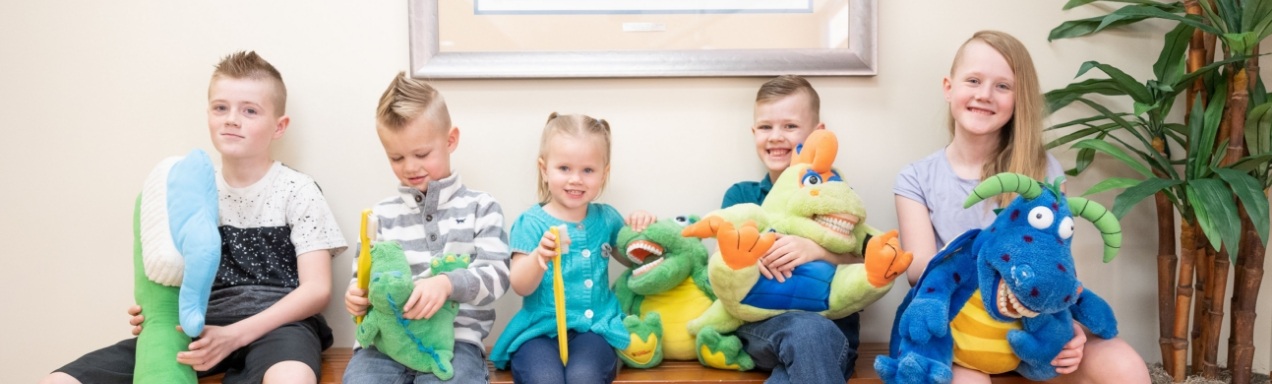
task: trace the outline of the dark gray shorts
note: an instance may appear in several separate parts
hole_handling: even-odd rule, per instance
[[[259,339],[232,353],[224,360],[207,372],[198,372],[199,378],[225,372],[223,384],[260,383],[266,371],[275,364],[285,361],[299,361],[306,364],[320,377],[321,352],[332,344],[331,330],[320,315],[305,320],[284,325],[266,334]],[[54,371],[66,373],[83,383],[132,384],[135,362],[136,338],[131,338],[89,353]],[[210,319],[208,324],[230,324],[234,321],[213,323]]]

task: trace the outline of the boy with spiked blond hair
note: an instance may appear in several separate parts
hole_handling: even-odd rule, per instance
[[[489,195],[466,187],[451,167],[450,157],[459,143],[459,128],[452,125],[448,110],[441,94],[426,82],[398,73],[382,96],[377,111],[376,129],[390,166],[398,180],[397,193],[377,203],[372,209],[372,215],[378,226],[374,234],[376,241],[395,241],[401,245],[411,267],[415,288],[403,307],[403,317],[413,320],[431,318],[447,300],[459,302],[459,311],[454,321],[455,337],[452,383],[486,383],[488,373],[482,341],[489,333],[495,318],[494,301],[503,295],[509,287],[509,245],[501,206]],[[343,379],[345,384],[400,382],[423,383],[443,382],[437,375],[408,368],[371,345],[356,350],[347,367]],[[366,293],[352,279],[345,295],[346,308],[352,316],[366,315],[369,303]],[[471,264],[466,268],[436,274],[430,271],[430,261],[448,254],[471,256]]]
[[[208,93],[208,127],[213,145],[221,156],[221,168],[217,173],[218,207],[222,254],[207,307],[207,325],[200,336],[174,358],[180,363],[190,365],[202,376],[225,372],[224,383],[314,383],[320,375],[321,352],[332,344],[331,330],[321,315],[331,292],[331,258],[346,249],[345,241],[315,180],[272,159],[271,144],[286,132],[291,120],[285,113],[286,89],[278,70],[254,52],[236,52],[224,58],[213,72]],[[135,337],[90,353],[48,375],[41,383],[132,383],[136,343]],[[139,334],[143,318],[140,307],[131,307],[133,334]]]

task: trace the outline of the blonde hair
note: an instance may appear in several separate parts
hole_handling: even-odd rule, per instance
[[[984,165],[981,172],[981,180],[1002,172],[1013,172],[1027,175],[1037,180],[1043,180],[1046,176],[1046,151],[1042,141],[1043,129],[1043,119],[1045,115],[1044,100],[1040,87],[1037,73],[1030,55],[1025,47],[1018,39],[1004,32],[989,30],[983,30],[976,33],[959,48],[950,71],[952,76],[962,61],[965,48],[973,41],[983,42],[1002,55],[1012,70],[1015,78],[1014,93],[1014,107],[1012,117],[1000,131],[998,147],[991,160]],[[997,197],[998,206],[1006,206],[1016,194],[1002,194]],[[952,113],[948,121],[950,133],[954,135],[955,123]]]
[[[559,115],[555,111],[549,116],[542,133],[538,158],[540,162],[546,162],[549,140],[561,135],[568,135],[576,137],[584,137],[588,135],[593,135],[602,140],[604,146],[603,157],[603,163],[607,170],[610,163],[611,139],[611,131],[609,123],[602,119],[596,119],[590,116],[574,114],[566,115]],[[546,182],[543,176],[543,172],[536,172],[538,176],[538,196],[541,204],[547,203],[552,198]],[[606,172],[602,186],[602,191],[609,178]]]
[[[755,100],[756,104],[768,103],[803,92],[809,96],[809,105],[812,116],[815,122],[820,122],[820,99],[818,93],[806,79],[797,75],[783,75],[766,81],[759,89]]]
[[[277,116],[285,115],[287,94],[285,85],[279,71],[268,62],[253,51],[239,51],[225,56],[215,67],[212,77],[214,81],[221,77],[236,79],[267,80],[274,83],[273,101],[277,110]]]
[[[426,82],[406,76],[405,72],[399,72],[395,77],[381,96],[376,112],[377,126],[382,129],[394,132],[399,131],[417,117],[423,117],[433,119],[439,129],[448,130],[451,126],[451,119],[445,102],[440,92]]]

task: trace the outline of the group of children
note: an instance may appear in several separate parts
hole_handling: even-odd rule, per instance
[[[380,99],[375,127],[399,186],[398,193],[373,206],[377,240],[399,242],[415,277],[415,288],[402,311],[407,319],[429,319],[447,300],[460,303],[455,321],[454,382],[488,382],[484,341],[495,321],[494,302],[510,288],[524,299],[522,307],[499,336],[488,358],[499,368],[510,369],[517,383],[612,383],[619,365],[615,349],[626,349],[629,339],[615,295],[610,289],[608,269],[619,227],[642,229],[657,219],[646,211],[633,211],[625,217],[610,205],[595,202],[609,179],[611,138],[609,122],[588,116],[551,114],[543,130],[538,159],[538,203],[519,216],[506,233],[501,206],[488,194],[465,187],[449,160],[460,139],[441,94],[425,82],[399,73]],[[208,130],[223,163],[218,175],[223,254],[209,304],[207,329],[176,360],[204,374],[225,373],[224,383],[314,383],[319,374],[321,351],[333,343],[330,329],[320,314],[332,290],[330,260],[347,246],[315,181],[271,158],[270,146],[288,129],[285,87],[277,70],[254,53],[236,53],[225,58],[214,70],[209,88]],[[912,285],[943,243],[963,232],[989,224],[993,216],[986,207],[960,208],[968,192],[984,177],[1008,170],[1044,180],[1061,175],[1059,163],[1046,153],[1041,140],[1043,108],[1037,77],[1026,49],[1015,37],[996,31],[981,31],[962,45],[943,84],[950,111],[951,144],[901,170],[894,188],[902,245],[916,256],[908,275]],[[859,338],[859,315],[832,321],[814,313],[792,312],[740,327],[735,332],[759,368],[772,372],[768,383],[842,383],[852,375]],[[789,166],[797,146],[814,130],[826,128],[819,118],[820,100],[809,82],[797,76],[782,76],[764,83],[756,97],[753,128],[757,155],[768,171],[760,181],[735,183],[724,195],[722,206],[762,202],[779,175]],[[1067,382],[1149,382],[1143,361],[1125,341],[1089,338],[1075,322],[1074,337],[1052,364]],[[45,377],[44,383],[126,383],[132,380],[136,339],[129,339],[83,356]],[[809,239],[781,235],[759,262],[763,276],[781,281],[797,266],[817,259],[839,264],[860,262],[860,255],[831,253]],[[344,373],[345,383],[441,383],[436,376],[407,368],[371,346],[357,348]],[[568,333],[557,334],[550,264],[560,244]],[[436,275],[428,271],[431,258],[447,254],[471,255],[470,267]],[[343,298],[349,315],[365,315],[370,302],[352,280]],[[955,367],[955,383],[990,382],[986,373]],[[144,308],[129,308],[134,335],[140,332]],[[561,364],[559,338],[567,338],[569,363]],[[558,237],[549,229],[564,225],[567,235]]]

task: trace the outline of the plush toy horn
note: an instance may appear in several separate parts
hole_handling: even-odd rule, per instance
[[[1075,215],[1091,221],[1096,228],[1101,232],[1105,245],[1103,262],[1108,263],[1115,257],[1122,244],[1122,233],[1119,223],[1114,215],[1110,214],[1106,208],[1098,203],[1079,197],[1069,197],[1068,202],[1071,212]]]
[[[967,208],[990,197],[1003,193],[1017,193],[1029,200],[1038,197],[1042,192],[1042,187],[1039,182],[1025,175],[1017,173],[1001,173],[990,177],[976,186],[968,197],[964,204],[964,208]]]

